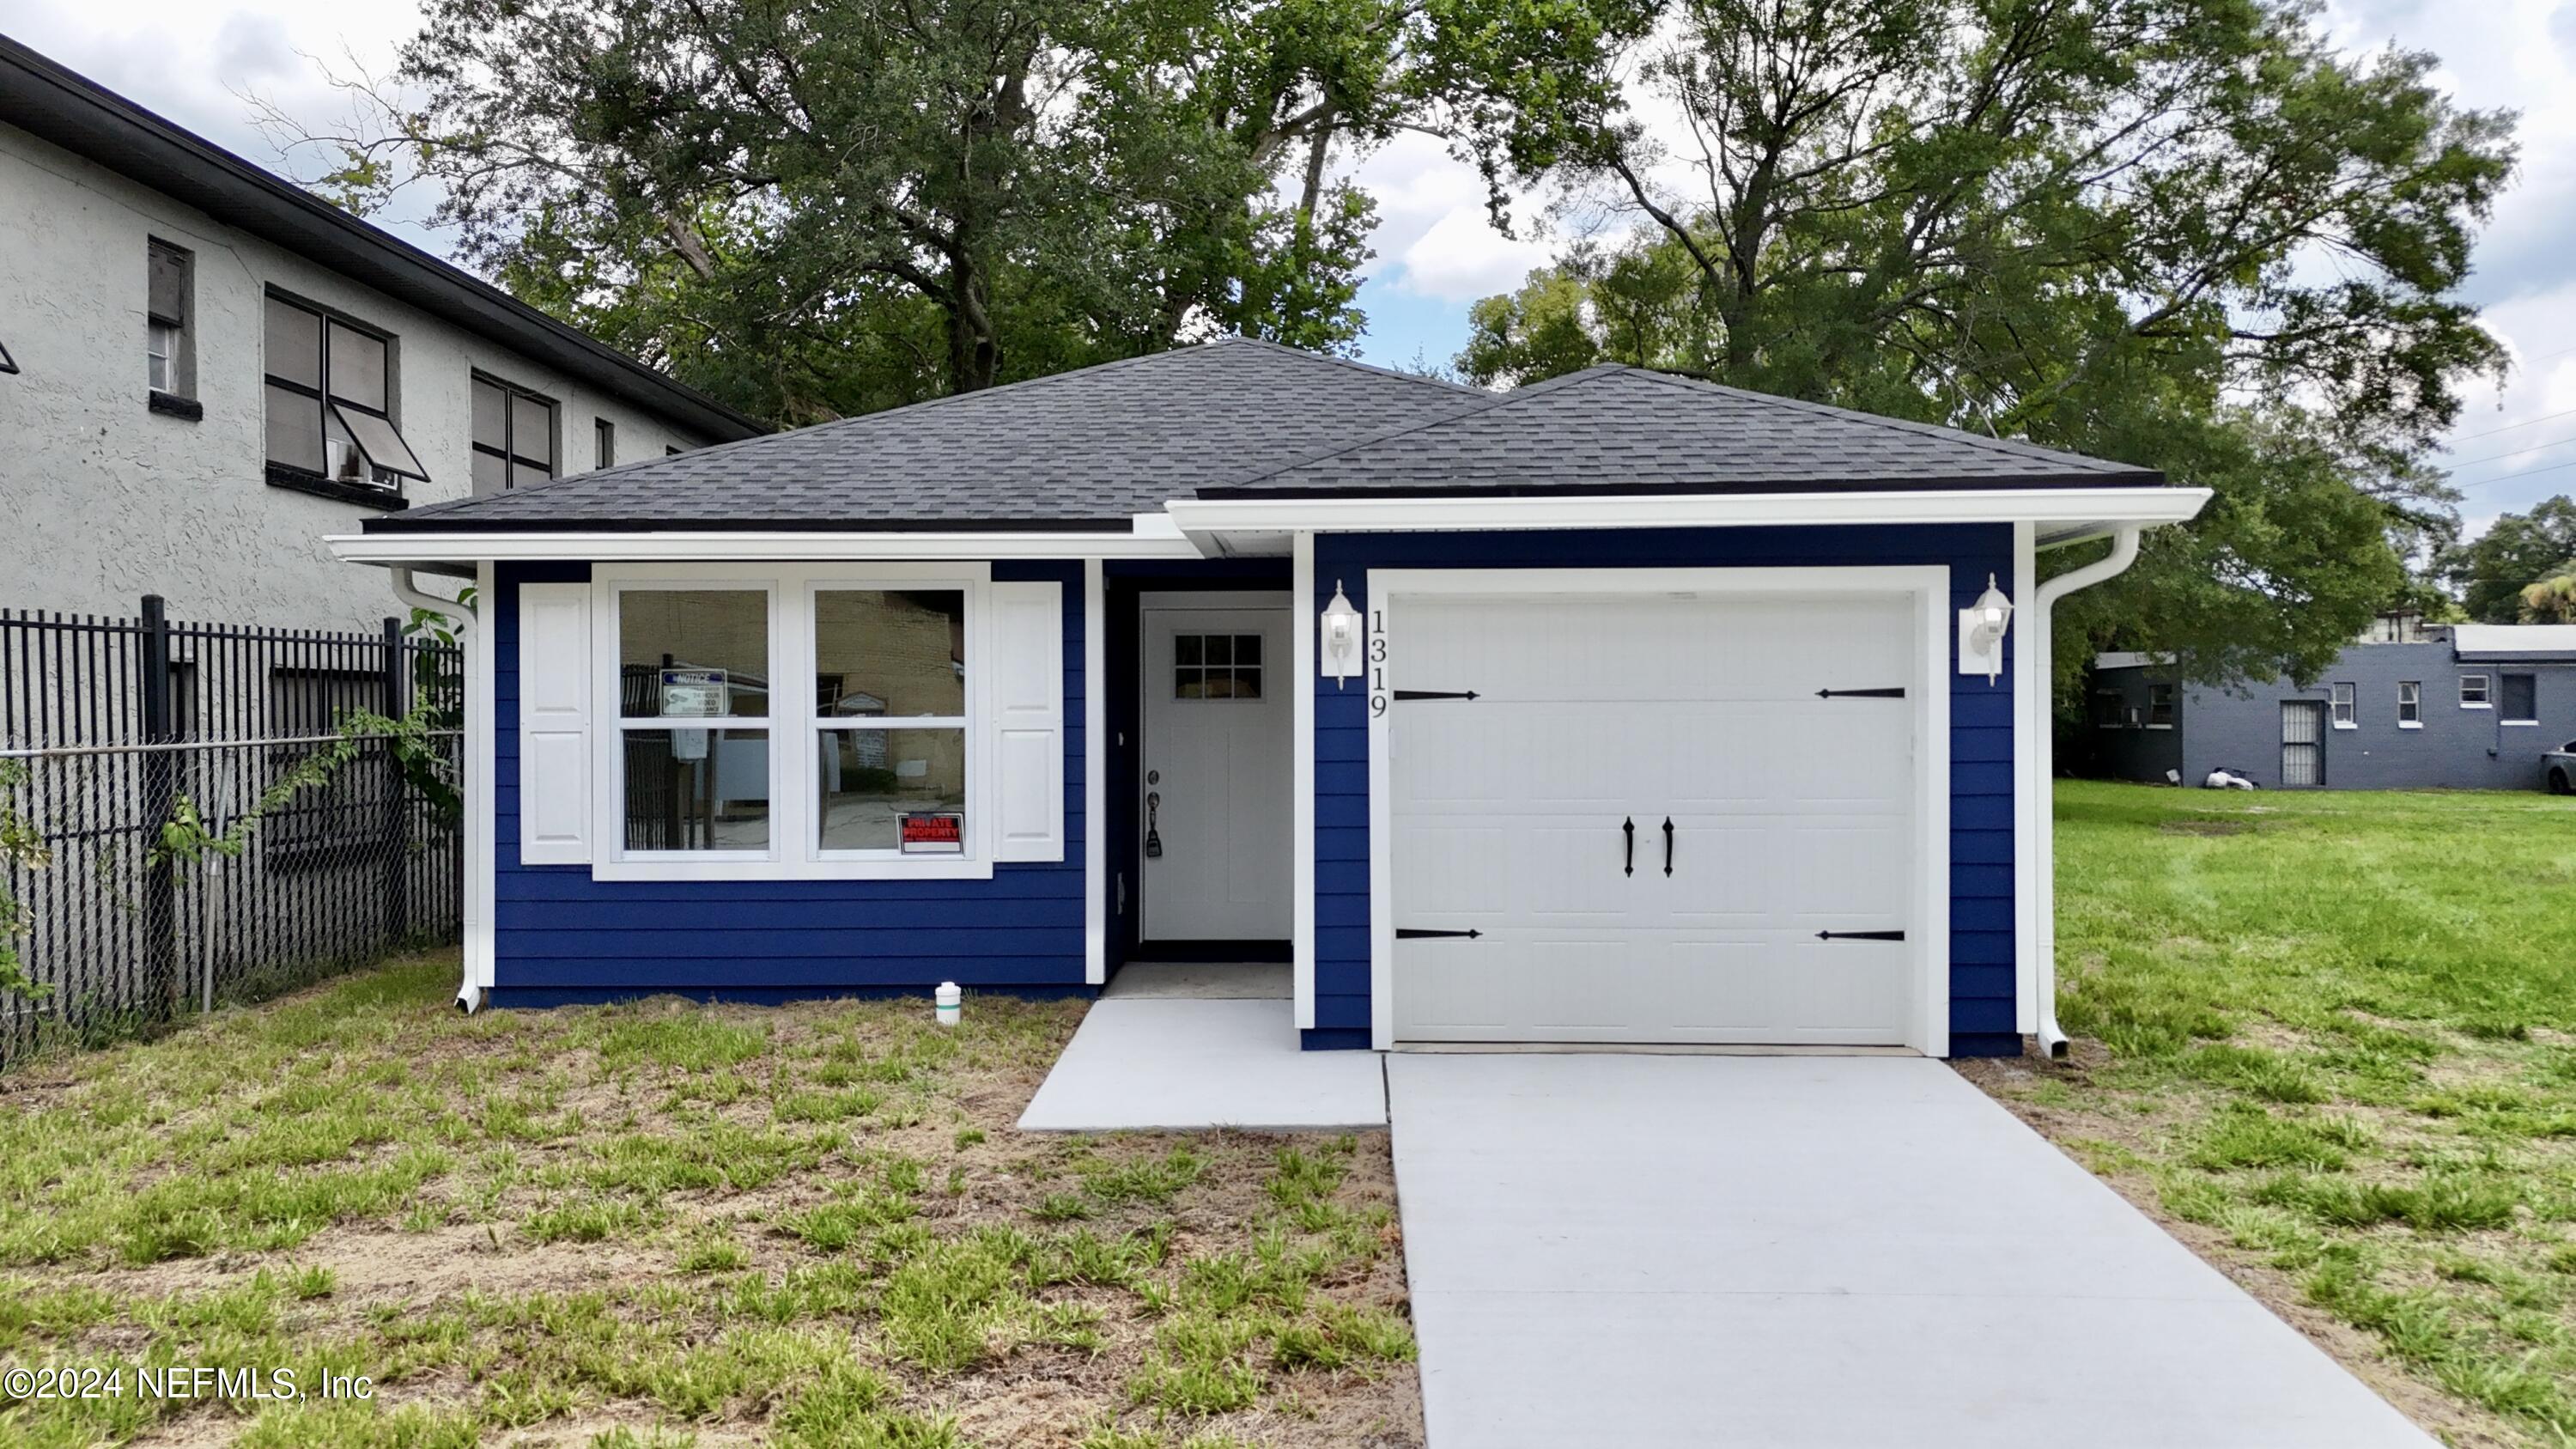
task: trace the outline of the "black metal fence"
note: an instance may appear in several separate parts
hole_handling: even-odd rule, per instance
[[[109,1039],[224,1000],[258,996],[406,946],[453,940],[459,932],[462,854],[457,819],[423,775],[457,778],[460,719],[462,663],[453,645],[409,634],[392,618],[377,635],[255,628],[168,620],[159,598],[144,598],[139,618],[119,619],[0,609],[0,942],[16,952],[18,987],[0,966],[0,1065],[49,1042]],[[410,743],[384,731],[344,735],[343,723],[359,712],[415,722]],[[326,772],[310,762],[342,755]]]

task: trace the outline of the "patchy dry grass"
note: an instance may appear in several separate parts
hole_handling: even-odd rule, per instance
[[[451,961],[400,962],[146,1044],[36,1061],[0,1079],[0,1366],[123,1368],[121,1396],[0,1402],[0,1443],[303,1446],[593,1445],[632,1449],[762,1442],[819,1449],[943,1449],[970,1445],[1121,1449],[1420,1444],[1420,1414],[1385,1138],[1234,1136],[1072,1138],[1018,1134],[1011,1124],[1080,1017],[1080,1005],[976,998],[960,1030],[940,1032],[921,1003],[824,1003],[772,1009],[674,1003],[458,1017],[448,1007]],[[369,1377],[367,1402],[138,1396],[135,1370],[175,1365]]]
[[[1967,1073],[2362,1373],[2403,1409],[2456,1444],[2565,1445],[2576,1441],[2576,805],[2536,794],[2238,794],[2082,783],[2059,789],[2061,1018],[2079,1039],[2072,1063],[1965,1063]]]

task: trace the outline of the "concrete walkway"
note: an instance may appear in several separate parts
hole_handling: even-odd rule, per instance
[[[1394,1151],[1431,1449],[1748,1445],[1772,1449],[2070,1443],[2093,1449],[2429,1449],[2433,1442],[2300,1335],[1943,1065],[1921,1059],[1397,1054],[1387,1059]]]
[[[1361,1051],[1301,1052],[1290,999],[1116,996],[1096,1001],[1017,1124],[1026,1131],[1182,1130],[1229,1127],[1259,1130],[1333,1130],[1383,1128],[1388,1120],[1380,1055]]]

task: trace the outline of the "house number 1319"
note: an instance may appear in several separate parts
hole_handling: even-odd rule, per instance
[[[1383,630],[1383,610],[1372,610],[1370,634],[1367,645],[1370,683],[1369,709],[1372,718],[1383,716],[1390,704],[1385,679],[1385,663],[1387,656],[1387,645]]]

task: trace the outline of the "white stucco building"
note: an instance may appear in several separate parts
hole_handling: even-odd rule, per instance
[[[172,616],[278,627],[364,629],[400,609],[380,577],[334,565],[321,541],[374,514],[753,435],[763,429],[746,418],[0,36],[0,534],[0,606],[126,615],[147,592],[166,596]]]

